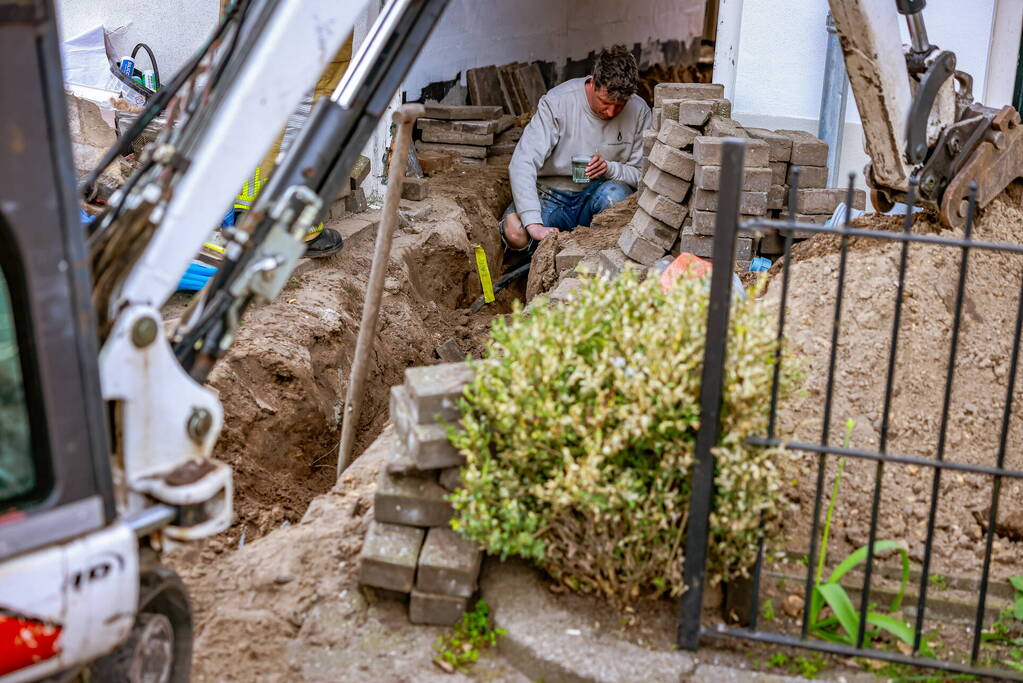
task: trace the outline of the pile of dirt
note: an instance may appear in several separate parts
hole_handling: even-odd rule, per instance
[[[616,246],[623,230],[635,213],[638,206],[637,194],[635,193],[594,217],[591,226],[581,226],[570,232],[562,232],[542,240],[534,253],[526,288],[526,302],[531,301],[536,296],[552,290],[566,273],[557,273],[555,259],[558,253],[567,248],[572,247],[579,249],[586,254],[586,259],[596,263],[599,252]]]
[[[997,461],[1023,267],[1022,256],[976,249],[971,251],[945,441],[944,460],[993,466]],[[962,249],[913,243],[909,249],[893,386],[887,452],[934,459],[939,448],[942,411]],[[879,449],[901,246],[888,240],[854,239],[849,246],[841,329],[837,345],[831,425],[826,436],[831,445],[843,444],[847,419],[854,423],[848,446],[871,451]],[[785,332],[790,356],[798,362],[804,376],[800,391],[779,408],[780,437],[821,444],[839,258],[837,237],[819,235],[793,248]],[[940,478],[931,572],[949,576],[978,577],[983,555],[982,527],[992,494],[992,477],[947,471]],[[922,563],[934,473],[934,468],[887,464],[881,477],[878,538],[904,542],[915,564]],[[840,488],[828,552],[830,565],[867,542],[878,464],[849,457]],[[1023,485],[1006,479],[1001,490],[1000,536],[994,543],[992,574],[1000,579],[1016,574],[1023,559],[1023,526],[1016,511],[1023,505]],[[818,460],[813,453],[801,453],[794,485],[797,508],[787,519],[788,549],[794,553],[807,553]],[[1023,205],[1015,188],[996,199],[977,217],[974,240],[1019,244]],[[1023,383],[1016,380],[1004,467],[1023,470]],[[961,237],[940,225],[934,215],[916,214],[912,232]],[[870,214],[857,222],[858,227],[889,231],[902,229],[902,219]],[[827,457],[824,506],[834,477],[837,458]],[[774,277],[766,296],[776,304],[780,298],[781,278]]]
[[[234,468],[236,524],[220,541],[233,546],[301,518],[311,498],[330,489],[336,480],[336,463],[343,407],[376,236],[376,227],[354,236],[337,255],[309,263],[275,302],[248,312],[233,346],[211,375],[210,385],[217,391],[224,406],[225,426],[215,454]],[[494,224],[511,197],[505,172],[497,169],[454,170],[431,179],[431,214],[396,234],[388,269],[377,338],[373,348],[356,439],[356,453],[373,441],[386,423],[390,387],[402,383],[405,367],[435,363],[434,348],[452,338],[464,353],[479,355],[493,316],[510,309],[506,296],[472,317],[466,309],[481,292],[474,265],[473,244],[483,244],[495,273],[500,271],[502,254]]]

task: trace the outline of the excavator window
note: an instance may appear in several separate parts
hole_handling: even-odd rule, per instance
[[[38,481],[36,464],[31,445],[29,414],[10,291],[4,274],[0,269],[0,511],[9,503],[21,498],[35,489]]]

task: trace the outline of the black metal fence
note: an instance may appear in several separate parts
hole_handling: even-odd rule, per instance
[[[1021,282],[1004,396],[982,396],[985,401],[1003,402],[995,466],[947,459],[949,422],[971,252],[984,251],[1023,255],[1023,246],[972,240],[975,199],[970,197],[965,231],[962,238],[912,232],[913,214],[907,211],[901,232],[852,229],[847,218],[841,227],[799,223],[795,219],[798,170],[790,193],[788,220],[755,220],[739,223],[739,203],[743,177],[744,142],[732,139],[725,142],[714,247],[701,402],[702,418],[698,438],[686,543],[685,581],[688,588],[682,599],[678,636],[679,647],[695,651],[701,638],[731,637],[816,650],[846,657],[862,657],[953,672],[1023,681],[1023,665],[992,666],[991,658],[981,657],[988,607],[993,545],[1004,478],[1023,479],[1023,471],[1005,468],[1023,321],[1023,286]],[[732,286],[733,257],[739,228],[761,232],[772,228],[785,236],[782,270],[774,276],[781,279],[777,325],[778,345],[767,433],[748,440],[749,444],[766,447],[782,445],[800,457],[811,477],[816,466],[812,518],[805,548],[805,576],[798,580],[802,593],[802,613],[786,628],[765,628],[760,617],[764,566],[772,561],[761,548],[749,592],[745,623],[727,623],[704,610],[704,584],[714,480],[713,447],[718,441]],[[913,358],[899,358],[900,329],[906,291],[907,260],[911,244],[956,251],[958,266],[940,420],[937,442],[929,458],[888,451],[896,362],[913,363]],[[901,246],[893,311],[877,451],[832,444],[832,415],[835,403],[836,359],[847,299],[846,277],[850,259],[858,255],[849,249],[850,239],[875,240]],[[838,260],[821,434],[818,442],[783,441],[778,434],[781,343],[786,337],[786,313],[790,297],[791,253],[795,231],[838,236]],[[979,580],[968,584],[977,599],[971,625],[961,624],[963,640],[959,655],[947,652],[942,657],[931,650],[923,622],[929,606],[928,591],[936,582],[931,570],[942,477],[947,473],[991,479],[989,507],[983,533]],[[830,460],[842,457],[876,463],[865,562],[849,592],[860,597],[858,606],[849,601],[853,613],[831,614],[832,623],[840,622],[844,639],[822,637],[812,618],[811,604],[823,605],[815,573],[821,549],[822,514],[827,496],[825,473]],[[915,615],[903,616],[901,612],[886,622],[869,611],[882,592],[876,585],[885,578],[875,567],[875,554],[879,553],[878,520],[886,467],[913,466],[930,478],[926,525],[922,562],[917,561]],[[875,639],[882,621],[891,633],[902,632],[901,649],[897,638]],[[850,176],[846,207],[853,206],[853,180]],[[910,205],[917,186],[909,185]],[[1012,637],[1002,639],[1012,646]]]

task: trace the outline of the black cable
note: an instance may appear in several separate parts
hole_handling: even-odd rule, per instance
[[[104,155],[97,166],[79,187],[80,195],[87,198],[99,177],[116,158],[127,153],[134,141],[145,129],[166,107],[182,86],[196,69],[213,44],[220,40],[227,28],[233,21],[240,5],[245,0],[233,0],[220,24],[209,39],[189,61],[183,69],[177,73],[167,87],[159,90],[128,130]]]
[[[144,43],[138,43],[133,49],[131,55],[132,59],[134,60],[139,49],[142,48],[147,52],[156,78],[157,84],[161,83],[157,61],[152,50],[151,50],[149,46]]]

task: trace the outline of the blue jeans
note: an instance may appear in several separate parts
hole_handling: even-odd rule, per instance
[[[544,226],[557,228],[561,231],[572,231],[578,226],[589,226],[594,216],[608,208],[613,204],[624,199],[634,191],[630,186],[614,181],[592,181],[579,192],[567,192],[537,185],[537,190],[541,205],[541,219]],[[504,212],[504,216],[516,211],[514,203]]]

